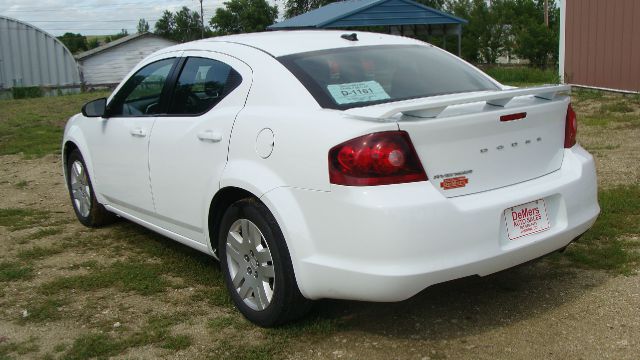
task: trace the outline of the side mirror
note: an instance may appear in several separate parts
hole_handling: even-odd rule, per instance
[[[104,117],[106,112],[106,108],[107,98],[101,98],[89,102],[85,104],[82,108],[82,114],[86,117]]]

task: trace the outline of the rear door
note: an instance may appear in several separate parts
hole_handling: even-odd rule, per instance
[[[205,243],[204,230],[207,223],[206,216],[211,196],[219,187],[219,181],[226,163],[231,132],[236,116],[244,106],[251,85],[252,73],[248,65],[238,59],[219,53],[203,51],[187,51],[183,54],[184,60],[171,93],[167,114],[158,118],[153,128],[149,149],[149,161],[151,184],[158,220],[164,228],[196,241]]]

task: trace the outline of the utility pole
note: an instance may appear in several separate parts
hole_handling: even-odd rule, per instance
[[[204,37],[204,25],[203,8],[203,0],[199,0],[200,2],[201,14],[201,39],[205,38]]]
[[[548,29],[549,26],[549,7],[548,0],[545,0],[544,5],[544,12],[545,24]]]

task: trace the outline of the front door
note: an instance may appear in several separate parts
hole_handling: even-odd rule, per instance
[[[109,204],[139,217],[152,214],[155,210],[150,187],[148,151],[150,136],[157,114],[163,111],[161,97],[171,70],[177,61],[176,57],[156,60],[150,63],[134,73],[114,95],[107,106],[107,117],[100,119],[90,130],[88,141],[92,142],[92,159],[94,163],[96,188]],[[93,118],[86,121],[95,121]]]

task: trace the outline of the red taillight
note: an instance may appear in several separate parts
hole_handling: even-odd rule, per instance
[[[569,148],[573,147],[576,143],[577,127],[577,119],[576,114],[572,108],[571,104],[569,104],[567,109],[565,129],[565,136],[564,147]]]
[[[329,168],[330,182],[333,184],[353,186],[361,186],[382,185],[422,181],[428,180],[426,174],[408,135],[405,131],[389,131],[370,134],[350,140],[334,147],[329,152]]]

